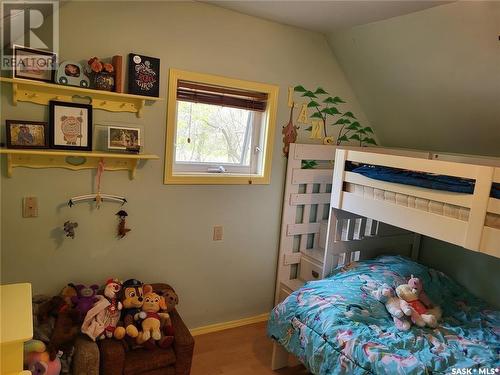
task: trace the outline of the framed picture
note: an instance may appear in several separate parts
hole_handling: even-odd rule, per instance
[[[49,101],[49,126],[50,144],[51,148],[73,150],[77,150],[92,151],[92,105],[73,103],[54,101]]]
[[[141,138],[141,130],[138,128],[122,127],[108,126],[108,150],[119,150],[138,149],[142,145]]]
[[[160,62],[158,58],[151,57],[130,53],[128,61],[128,93],[132,94],[157,97],[159,96]]]
[[[54,75],[56,66],[56,54],[54,53],[25,47],[14,45],[13,52],[14,50],[14,60],[13,77],[18,78],[34,80],[52,83],[54,79]]]
[[[49,148],[49,137],[48,124],[45,122],[40,122],[17,120],[6,120],[6,136],[7,148],[28,148],[32,149],[45,148]]]

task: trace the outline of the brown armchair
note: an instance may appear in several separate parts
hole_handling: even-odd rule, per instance
[[[171,348],[147,350],[143,348],[128,350],[122,342],[112,339],[101,340],[97,344],[83,336],[76,340],[73,361],[73,375],[134,375],[138,374],[145,375],[189,375],[191,367],[194,344],[194,340],[177,311],[170,312],[170,317],[175,331],[174,336],[174,342]],[[153,284],[153,287],[161,286],[166,284]]]

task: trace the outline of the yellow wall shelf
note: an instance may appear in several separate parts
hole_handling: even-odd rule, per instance
[[[117,153],[94,151],[89,152],[81,151],[37,150],[15,149],[9,149],[1,148],[0,154],[6,154],[7,158],[7,176],[11,178],[14,168],[18,167],[37,168],[63,168],[73,170],[91,169],[97,168],[100,160],[103,159],[105,165],[104,169],[112,171],[123,170],[128,170],[130,179],[134,179],[136,174],[137,165],[140,160],[156,160],[160,158],[156,155],[146,154],[137,154]]]
[[[144,96],[90,89],[86,88],[62,85],[29,80],[0,77],[0,82],[12,83],[12,95],[13,105],[17,105],[17,101],[25,101],[43,105],[47,105],[49,101],[54,100],[70,102],[76,97],[81,97],[90,98],[93,108],[116,112],[129,112],[136,113],[137,117],[141,117],[144,106],[148,102],[160,101],[164,98]]]

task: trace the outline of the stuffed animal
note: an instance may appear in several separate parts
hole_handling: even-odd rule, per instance
[[[121,316],[126,334],[131,337],[135,338],[139,335],[138,326],[139,314],[141,313],[143,304],[143,283],[135,279],[129,279],[124,282],[122,286],[122,296],[121,300],[123,308]]]
[[[38,307],[37,314],[37,325],[44,325],[49,319],[53,319],[54,323],[53,328],[48,335],[50,335],[47,346],[47,350],[50,356],[50,360],[55,360],[57,354],[61,349],[64,353],[68,353],[72,350],[74,341],[79,332],[80,321],[79,318],[79,312],[74,309],[68,308],[63,298],[59,296],[55,296]]]
[[[77,295],[71,298],[71,302],[75,305],[76,310],[78,310],[79,314],[80,321],[83,321],[87,313],[93,305],[97,300],[96,293],[99,288],[99,286],[95,284],[87,287],[81,284],[75,285]]]
[[[434,307],[432,303],[432,302],[423,289],[423,285],[422,281],[418,278],[411,275],[411,277],[409,280],[407,284],[412,288],[417,295],[419,300],[428,308],[432,308]]]
[[[400,298],[396,297],[393,288],[386,284],[382,284],[379,288],[373,291],[372,292],[373,297],[379,301],[384,304],[388,312],[392,317],[395,324],[396,328],[402,331],[410,330],[411,325],[401,308],[401,302]]]
[[[159,342],[162,338],[161,327],[161,320],[165,320],[169,319],[169,313],[158,312],[161,310],[166,310],[167,307],[164,298],[153,292],[152,285],[145,285],[143,288],[144,293],[142,311],[146,315],[141,324],[142,330],[137,339],[138,344],[142,344],[152,339]]]
[[[97,296],[98,300],[88,312],[82,324],[81,331],[89,336],[92,340],[110,338],[122,339],[124,337],[125,329],[116,329],[120,318],[120,311],[122,308],[122,304],[117,298],[121,288],[121,283],[115,279],[109,279],[106,284],[104,291],[104,296]]]
[[[176,306],[179,302],[179,299],[177,294],[173,288],[170,285],[166,284],[165,287],[159,288],[157,291],[158,294],[165,299],[166,307],[166,312],[170,313],[175,310]],[[174,339],[175,331],[172,323],[170,318],[165,321],[165,322],[162,328],[163,337],[160,341],[159,346],[163,348],[167,348],[173,343]]]
[[[432,328],[437,327],[439,319],[441,318],[441,309],[437,306],[431,309],[427,309],[425,305],[418,299],[418,295],[415,289],[411,288],[408,284],[401,284],[396,289],[396,294],[401,300],[401,308],[405,315],[409,317],[413,323],[420,327],[428,326]]]
[[[59,294],[64,300],[67,306],[71,308],[73,305],[72,298],[78,296],[78,293],[76,287],[73,283],[68,283],[61,291]]]
[[[58,355],[52,360],[51,360],[45,344],[39,340],[30,340],[24,343],[24,368],[31,372],[34,375],[59,375],[61,371],[61,364],[60,357],[63,353],[58,351]]]

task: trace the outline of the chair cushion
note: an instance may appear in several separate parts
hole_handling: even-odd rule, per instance
[[[169,366],[175,364],[176,360],[175,354],[172,348],[164,349],[159,348],[151,350],[147,350],[142,348],[138,348],[128,352],[126,356],[124,370],[124,375],[134,375],[145,372],[151,371]]]

